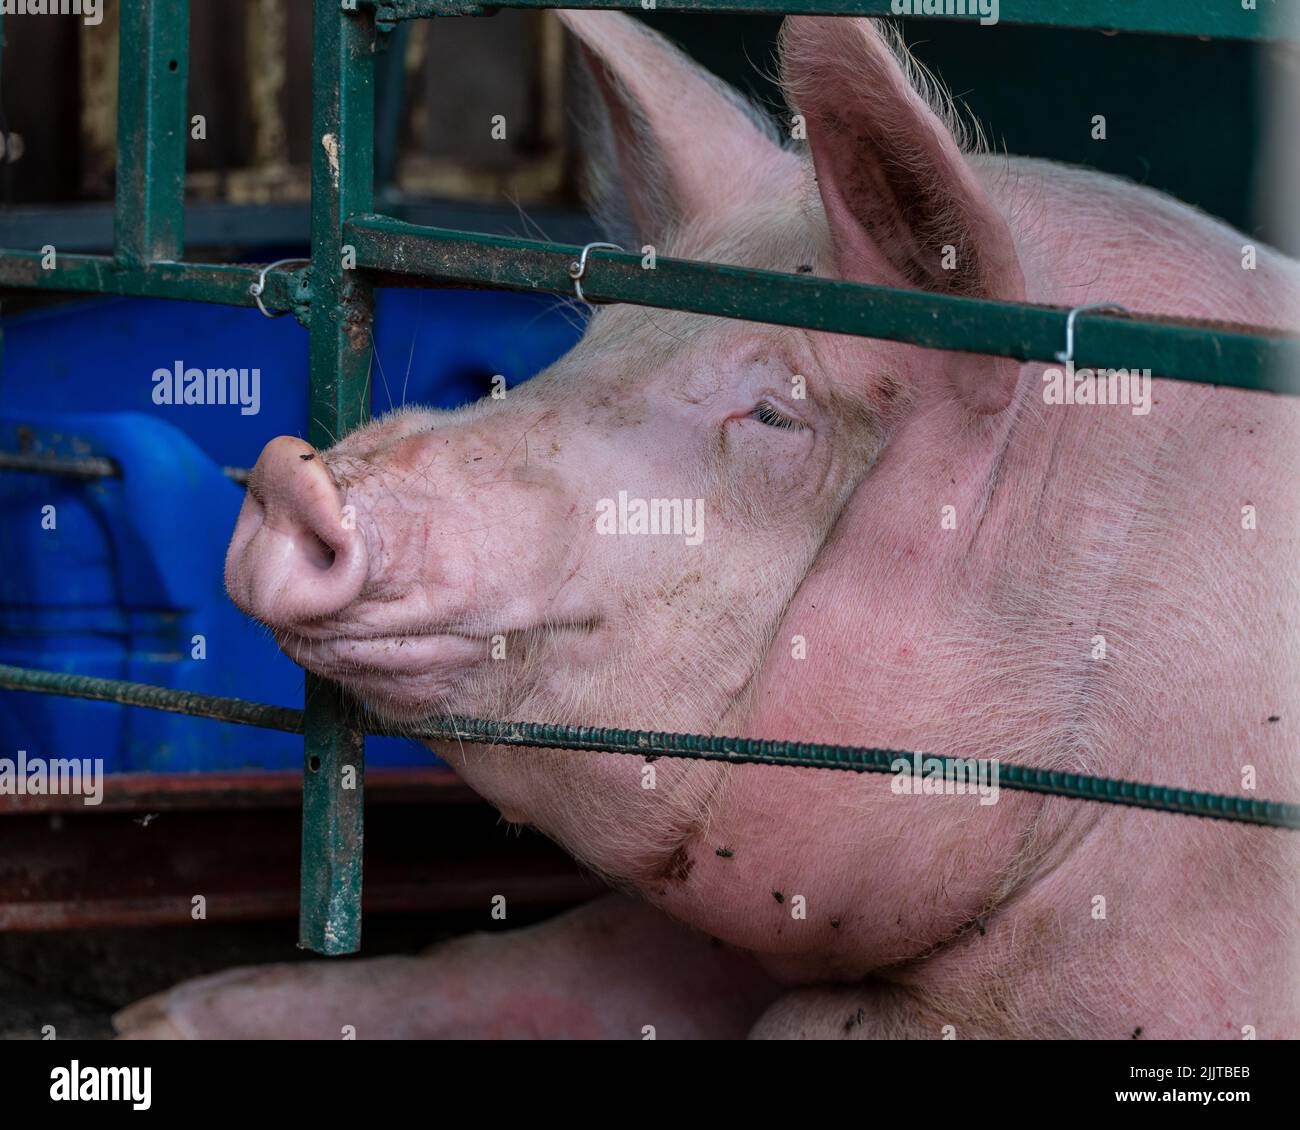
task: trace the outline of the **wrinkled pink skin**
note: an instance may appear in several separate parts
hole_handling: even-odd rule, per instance
[[[458,413],[401,411],[361,429],[318,458],[297,439],[273,440],[258,464],[228,559],[228,589],[305,667],[339,680],[382,716],[410,720],[445,712],[939,750],[1238,794],[1252,765],[1260,798],[1296,799],[1297,410],[1289,400],[1158,380],[1149,416],[1118,407],[1044,406],[1040,364],[1019,365],[901,345],[618,306],[599,309],[582,343],[534,381]],[[255,991],[221,981],[183,987],[124,1018],[135,1034],[334,1034],[340,1019],[393,1034],[627,1035],[687,1035],[956,1036],[1187,1037],[1298,1036],[1296,840],[1286,833],[1007,792],[997,800],[894,796],[887,777],[657,760],[648,790],[642,758],[436,745],[460,775],[513,821],[532,823],[645,902],[614,896],[520,935],[463,939],[428,958],[256,973]],[[1066,306],[1109,301],[1143,312],[1292,328],[1297,268],[1263,248],[1257,271],[1241,270],[1243,236],[1168,198],[1115,180],[1042,162],[969,157],[958,192],[989,202],[970,222],[989,295]],[[874,133],[844,118],[890,115],[890,71],[857,110],[832,68],[847,35],[881,67],[881,42],[856,21],[795,20],[784,63],[809,117],[821,208],[801,163],[730,122],[725,137],[659,141],[685,212],[667,254],[900,284],[851,171]],[[595,505],[623,490],[635,498],[705,498],[704,539],[597,535]],[[590,13],[569,21],[633,93],[682,64],[616,16]],[[607,931],[612,954],[676,947],[677,961],[592,959]],[[800,420],[802,430],[772,428],[749,415],[761,400]],[[231,1000],[283,1005],[277,1030]],[[683,99],[711,96],[685,73],[672,75]],[[825,72],[799,76],[800,58],[832,59]],[[943,160],[924,129],[916,131],[943,179]],[[791,398],[791,374],[807,376],[808,399]],[[385,1000],[423,1001],[395,1018]],[[728,107],[688,119],[724,121]]]

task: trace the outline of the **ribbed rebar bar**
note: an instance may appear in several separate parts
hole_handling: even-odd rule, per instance
[[[0,665],[0,688],[56,695],[116,703],[293,733],[303,733],[302,711],[232,698],[171,689],[148,684],[5,665]]]
[[[862,772],[898,772],[900,760],[910,767],[919,759],[926,776],[969,780],[968,767],[979,759],[869,747],[465,718],[453,718],[409,728],[371,727],[371,735],[479,742],[525,747],[552,747],[570,750]],[[988,761],[987,768],[1001,788],[1279,828],[1300,829],[1300,805]],[[0,688],[55,694],[113,702],[298,733],[303,731],[303,711],[237,699],[165,689],[152,685],[0,665]]]

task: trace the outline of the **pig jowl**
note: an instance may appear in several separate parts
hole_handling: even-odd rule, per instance
[[[1262,795],[1300,794],[1290,705],[1297,689],[1297,411],[1289,401],[1155,379],[1148,409],[1045,398],[1044,365],[626,306],[606,306],[571,353],[509,394],[450,413],[403,408],[318,452],[292,437],[272,440],[255,468],[226,564],[229,594],[303,666],[342,684],[379,718],[412,722],[441,713],[879,745],[1236,791],[1249,765]],[[737,1011],[715,1030],[764,1034],[1072,1036],[1298,1034],[1297,849],[1286,834],[1007,793],[982,806],[977,797],[900,795],[887,780],[783,769],[434,744],[460,775],[513,821],[532,823],[629,894],[517,939],[563,967],[563,929],[590,941],[603,914],[642,924],[646,903],[690,939],[719,938],[735,962]],[[564,13],[585,62],[594,205],[620,243],[667,255],[988,299],[1074,306],[1111,301],[1136,312],[1295,328],[1300,269],[1269,249],[1243,272],[1240,233],[1164,195],[1096,173],[985,153],[898,44],[868,20],[788,18],[781,39],[781,79],[802,130],[790,139],[651,31],[617,14]],[[590,1031],[602,1031],[602,1002],[668,1001],[689,1015],[687,958],[675,970],[593,971],[588,1001],[579,970],[553,974]],[[188,1030],[200,1032],[221,987],[185,996]],[[426,969],[419,990],[435,1003],[447,986]],[[474,976],[473,943],[464,944],[457,976]]]

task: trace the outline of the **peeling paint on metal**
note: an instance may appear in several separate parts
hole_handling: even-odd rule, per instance
[[[321,139],[321,143],[327,155],[332,179],[335,188],[337,189],[339,184],[339,151],[337,135],[331,133],[325,133]]]

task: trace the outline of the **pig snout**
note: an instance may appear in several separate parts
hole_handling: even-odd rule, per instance
[[[247,492],[226,558],[225,581],[230,598],[244,611],[274,628],[289,628],[336,614],[357,599],[367,579],[367,560],[363,537],[345,520],[342,496],[326,465],[311,446],[298,439],[282,435],[266,445],[250,475]]]

